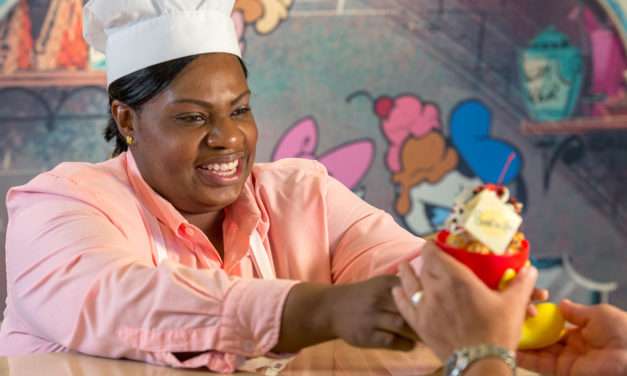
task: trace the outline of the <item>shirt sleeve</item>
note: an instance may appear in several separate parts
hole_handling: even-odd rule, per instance
[[[114,223],[95,206],[72,197],[42,193],[15,191],[9,194],[10,218],[7,234],[7,267],[8,285],[17,314],[32,330],[33,335],[61,345],[68,349],[88,354],[116,358],[127,358],[176,367],[206,367],[215,372],[232,372],[247,358],[269,353],[278,341],[282,308],[294,281],[233,278],[220,269],[193,269],[168,260],[155,267],[148,252],[131,249],[125,230]],[[201,353],[185,361],[179,361],[175,354],[181,352]]]
[[[332,278],[334,283],[343,283],[356,281],[382,274],[395,273],[397,265],[402,261],[411,261],[415,264],[425,240],[413,235],[397,224],[389,214],[368,204],[335,179],[329,176],[327,182],[326,202],[328,230],[332,259]]]

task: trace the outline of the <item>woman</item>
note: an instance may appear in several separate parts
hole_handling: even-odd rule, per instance
[[[400,264],[400,274],[404,287],[394,287],[393,294],[400,311],[421,338],[448,366],[448,375],[512,375],[511,363],[519,338],[529,295],[537,276],[535,268],[524,269],[504,292],[492,291],[466,267],[439,249],[432,243],[427,243],[422,250],[425,272],[418,277],[407,264]],[[560,303],[560,309],[566,320],[572,324],[566,335],[559,343],[542,350],[517,352],[516,360],[521,367],[548,375],[573,376],[603,375],[612,376],[627,375],[627,313],[609,305],[585,306],[565,300]],[[483,356],[463,357],[465,353],[462,349],[476,349],[484,346],[504,349],[495,353],[484,352]],[[538,290],[534,295],[541,300],[547,297]],[[424,290],[423,294],[415,295],[415,291]]]
[[[410,350],[416,337],[399,314],[389,291],[399,281],[394,276],[376,276],[391,271],[399,261],[415,258],[423,242],[398,227],[390,216],[364,203],[334,179],[316,161],[286,160],[270,164],[254,164],[257,130],[251,108],[245,68],[239,59],[238,43],[230,17],[233,0],[195,1],[154,0],[150,2],[95,0],[86,4],[86,37],[94,47],[107,52],[112,121],[105,136],[116,140],[116,157],[101,164],[65,163],[8,192],[7,203],[10,218],[7,233],[8,306],[0,335],[0,355],[50,351],[76,351],[100,356],[128,358],[180,367],[207,367],[212,371],[233,372],[247,359],[272,353],[296,352],[303,347],[339,337],[355,345]]]

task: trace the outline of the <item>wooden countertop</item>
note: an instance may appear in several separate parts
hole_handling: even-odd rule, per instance
[[[333,341],[303,350],[288,366],[281,374],[288,376],[348,376],[352,375],[367,376],[396,376],[441,375],[440,363],[428,348],[420,346],[408,353],[379,350],[367,350],[354,348],[341,341]],[[0,376],[7,376],[111,376],[125,375],[180,376],[208,375],[207,371],[202,369],[190,370],[155,366],[133,361],[105,359],[72,353],[52,353],[13,357],[0,357]],[[519,369],[517,374],[528,376],[534,375]],[[252,375],[248,373],[239,373],[236,375]]]

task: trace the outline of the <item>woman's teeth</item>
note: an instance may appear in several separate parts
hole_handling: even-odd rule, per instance
[[[230,176],[235,174],[237,170],[239,163],[239,159],[229,163],[220,163],[203,165],[201,168],[209,171],[217,175],[222,176]]]

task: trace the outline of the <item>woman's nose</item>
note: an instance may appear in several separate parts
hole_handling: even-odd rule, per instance
[[[235,148],[240,146],[243,142],[243,134],[237,125],[236,122],[229,118],[222,118],[220,119],[216,119],[214,125],[207,136],[207,145],[213,148]]]

